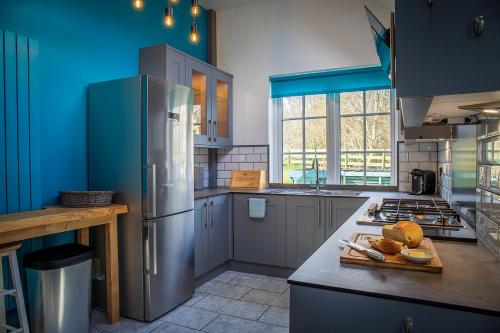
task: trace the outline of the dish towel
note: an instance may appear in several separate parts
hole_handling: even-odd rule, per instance
[[[266,214],[266,199],[256,198],[250,198],[249,201],[249,217],[252,218],[264,218]]]

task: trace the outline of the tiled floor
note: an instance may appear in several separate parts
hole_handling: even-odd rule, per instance
[[[221,333],[287,333],[289,324],[289,288],[285,279],[231,271],[226,271],[198,288],[194,296],[180,307],[151,323],[144,323],[124,318],[118,323],[112,326],[105,324],[105,314],[99,311],[94,311],[92,319],[93,333],[113,333],[117,332],[136,333],[191,333],[196,332]]]

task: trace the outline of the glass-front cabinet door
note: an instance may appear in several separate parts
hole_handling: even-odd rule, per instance
[[[212,118],[213,134],[212,132],[213,140],[213,144],[220,146],[231,146],[232,144],[232,77],[225,73],[215,70],[214,69],[212,76],[213,97],[212,104]]]
[[[188,58],[186,68],[187,75],[186,76],[187,85],[191,87],[194,95],[193,104],[193,123],[194,145],[211,145],[213,136],[213,127],[211,119],[212,109],[211,77],[212,71],[211,67],[204,64],[193,59]]]

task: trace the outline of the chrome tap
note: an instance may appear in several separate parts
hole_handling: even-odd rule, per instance
[[[319,171],[319,162],[317,157],[315,156],[312,162],[312,169],[316,171],[316,180],[315,185],[314,187],[316,192],[320,192],[320,188]]]

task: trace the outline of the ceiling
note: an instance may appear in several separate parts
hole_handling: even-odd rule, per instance
[[[261,0],[201,0],[200,3],[204,8],[211,9],[216,10],[214,11],[220,10],[227,9],[243,5],[249,4],[254,2],[263,1]]]

